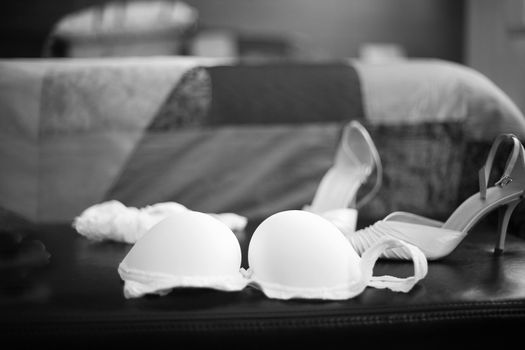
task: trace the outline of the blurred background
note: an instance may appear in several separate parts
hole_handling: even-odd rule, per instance
[[[5,2],[0,13],[0,58],[57,56],[182,55],[209,56],[231,56],[255,59],[278,58],[311,59],[326,59],[349,57],[371,60],[397,59],[407,57],[439,58],[465,64],[481,71],[502,88],[524,111],[525,98],[525,0],[322,0],[189,0],[182,2],[145,0],[141,1],[61,0],[18,0]],[[179,4],[177,8],[169,7],[175,3]]]
[[[347,119],[367,119],[373,138],[382,142],[379,146],[387,169],[382,196],[367,211],[380,218],[392,210],[416,210],[425,215],[448,214],[469,193],[477,190],[477,170],[496,132],[513,132],[525,138],[525,0],[104,0],[5,0],[0,15],[0,123],[3,164],[14,165],[0,176],[4,203],[37,217],[44,211],[70,218],[88,205],[106,198],[117,198],[134,206],[174,199],[200,211],[244,210],[250,215],[249,207],[271,211],[266,189],[250,204],[240,184],[260,183],[267,172],[273,176],[276,198],[288,186],[284,180],[293,179],[297,195],[287,193],[273,208],[287,208],[306,203],[324,171],[332,151],[324,140],[335,139],[335,124],[329,137],[321,125]],[[236,136],[209,137],[203,127],[200,141],[217,143],[212,152],[176,158],[171,152],[195,146],[188,137],[188,146],[171,144],[171,138],[162,136],[187,125],[234,125]],[[260,147],[266,152],[274,152],[276,171],[263,165],[258,173],[249,165],[252,155],[247,151],[245,163],[220,152],[244,137],[247,145],[253,145],[252,137],[244,133],[243,123],[262,127],[270,147]],[[216,195],[215,177],[206,178],[211,167],[220,174],[227,158],[233,162],[229,169],[246,165],[246,173],[237,172],[224,180],[240,191],[234,201],[229,190],[225,200]],[[237,60],[254,62],[358,62],[351,74],[348,65],[287,65],[286,70],[270,65],[259,71],[260,65],[213,65]],[[445,199],[434,194],[451,191],[450,177],[409,177],[407,174],[455,174],[458,189],[466,189]],[[76,193],[85,188],[85,157],[92,157],[99,174],[90,178],[91,190]],[[283,158],[285,146],[274,143],[276,130],[258,124],[279,124],[291,151]],[[402,182],[409,192],[418,183],[425,212],[399,189]],[[28,188],[27,202],[14,200],[19,196],[9,183],[19,181],[19,188]],[[303,136],[292,134],[300,128],[285,125],[293,121],[304,125]],[[193,159],[202,159],[203,171],[194,171]],[[155,56],[151,59],[128,60],[105,58]],[[295,177],[288,170],[303,159],[308,166],[297,166]],[[464,151],[472,167],[454,156]],[[472,169],[473,178],[462,178],[463,168]],[[292,143],[303,141],[320,149],[309,149]],[[68,70],[72,65],[86,66],[103,68]],[[156,193],[151,184],[152,173],[158,176]],[[19,151],[19,142],[27,148],[25,159]],[[463,136],[466,151],[455,146]],[[160,155],[170,159],[170,174]],[[61,58],[96,58],[71,62]],[[104,151],[104,157],[92,148],[94,143]],[[304,190],[294,180],[304,178]],[[69,176],[69,188],[65,187],[64,172]],[[414,147],[414,138],[427,145]],[[308,123],[318,128],[309,135]],[[19,134],[38,137],[20,140]],[[143,174],[146,187],[135,174]],[[187,169],[187,176],[180,176],[181,169]],[[195,178],[195,172],[204,174],[202,179]],[[63,208],[57,205],[60,192]],[[153,162],[158,168],[148,169]]]
[[[231,52],[246,55],[258,51],[260,55],[286,55],[309,58],[325,58],[357,56],[364,44],[379,43],[399,45],[409,56],[437,57],[459,61],[463,61],[463,51],[466,3],[460,0],[326,0],[321,2],[313,0],[188,0],[183,2],[195,10],[198,15],[197,23],[190,33],[194,40],[232,42]],[[1,35],[3,44],[0,49],[0,55],[4,57],[36,57],[42,54],[43,44],[59,21],[68,15],[91,8],[99,10],[109,4],[122,5],[133,1],[67,0],[23,0],[8,2],[8,8],[3,10],[0,16]],[[190,38],[178,38],[174,35],[171,40],[187,40]],[[141,4],[159,2],[143,0]]]

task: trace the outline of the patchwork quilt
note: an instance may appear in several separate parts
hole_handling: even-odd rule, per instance
[[[70,221],[84,209],[102,201],[116,199],[129,206],[141,207],[172,200],[194,210],[209,212],[233,212],[251,218],[262,218],[280,210],[297,209],[310,202],[322,177],[331,165],[343,126],[352,119],[360,120],[369,131],[379,151],[384,168],[383,186],[374,200],[361,210],[360,218],[378,219],[395,210],[403,210],[439,218],[446,218],[465,197],[477,191],[477,172],[494,137],[503,132],[511,132],[525,140],[525,117],[508,96],[483,75],[464,66],[438,60],[412,60],[375,65],[350,60],[326,62],[274,62],[256,63],[187,57],[20,60],[0,60],[0,213],[0,218],[16,217],[33,222]]]

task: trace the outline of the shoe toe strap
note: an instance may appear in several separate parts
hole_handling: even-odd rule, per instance
[[[363,229],[353,232],[345,233],[346,238],[348,239],[358,253],[362,254],[366,249],[385,237],[389,237],[401,240],[417,247],[424,253],[427,259],[432,260],[438,259],[447,255],[460,243],[467,233],[465,232],[447,229],[440,227],[397,221],[387,221],[381,220]],[[410,259],[410,254],[406,249],[400,248],[394,248],[384,252],[383,257],[390,259],[395,259],[406,260]]]

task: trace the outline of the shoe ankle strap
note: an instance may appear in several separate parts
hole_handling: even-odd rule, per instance
[[[348,142],[345,140],[348,136],[348,132],[349,128],[353,128],[359,131],[361,135],[365,141],[368,147],[371,154],[374,164],[373,173],[375,170],[375,177],[374,184],[370,191],[360,199],[356,200],[355,207],[356,209],[360,209],[362,207],[375,197],[380,188],[382,184],[383,174],[383,170],[380,156],[378,151],[370,135],[363,125],[356,120],[352,120],[346,127],[343,133],[343,138],[342,142],[343,148],[348,147]],[[354,152],[351,150],[347,150],[347,153],[351,154]]]
[[[372,152],[375,165],[375,179],[374,184],[372,188],[368,193],[358,200],[356,202],[356,208],[359,209],[362,207],[375,197],[380,188],[382,184],[382,171],[383,173],[382,164],[378,152]]]
[[[489,179],[496,153],[503,140],[511,139],[513,142],[513,148],[509,156],[508,156],[506,165],[502,176],[494,185],[503,187],[512,182],[511,174],[520,153],[521,143],[514,134],[501,134],[494,140],[484,165],[479,171],[479,179],[480,197],[485,200]]]

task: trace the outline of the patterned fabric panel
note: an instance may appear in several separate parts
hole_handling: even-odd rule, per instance
[[[338,121],[364,118],[363,105],[359,78],[354,67],[348,64],[328,63],[322,65],[301,63],[288,64],[284,63],[274,63],[261,65],[216,66],[207,68],[211,79],[212,91],[212,101],[210,113],[210,123],[214,125],[235,124],[253,124],[304,123]]]
[[[332,163],[340,132],[343,123],[312,123],[297,125],[242,125],[207,128],[186,128],[165,132],[147,133],[135,149],[106,195],[106,200],[117,199],[127,205],[139,207],[165,201],[176,201],[194,210],[209,212],[232,212],[252,218],[261,218],[283,210],[300,208],[311,201],[320,179]]]
[[[361,210],[360,215],[363,219],[375,220],[381,218],[394,211],[406,211],[435,218],[443,218],[448,216],[456,206],[458,202],[458,196],[463,169],[462,165],[464,150],[463,134],[459,123],[427,123],[417,124],[411,123],[391,125],[377,125],[365,122],[365,126],[371,135],[377,147],[382,161],[384,173],[382,186],[377,196]],[[365,192],[372,184],[365,184],[362,188]]]
[[[50,70],[46,75],[43,82],[40,110],[40,135],[44,137],[56,135],[69,135],[77,133],[93,133],[110,130],[121,131],[133,131],[142,132],[146,126],[150,124],[159,107],[167,97],[176,87],[181,77],[191,68],[186,65],[166,64],[150,64],[146,65],[136,64],[76,66],[58,68]]]
[[[167,97],[159,109],[148,128],[152,132],[159,132],[171,130],[176,130],[184,127],[201,126],[206,125],[211,103],[211,84],[208,72],[203,68],[192,68],[182,76],[180,81]]]

